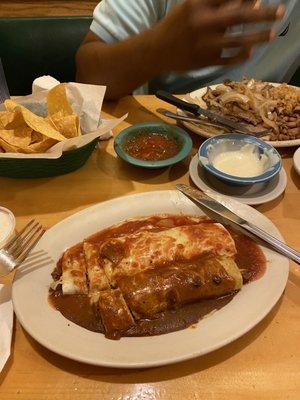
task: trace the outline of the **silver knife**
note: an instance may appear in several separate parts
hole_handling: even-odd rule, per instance
[[[193,117],[185,115],[182,115],[174,113],[169,110],[161,108],[160,108],[156,110],[156,111],[165,116],[174,119],[189,122],[196,124],[201,124],[214,127],[228,131],[228,128],[221,124],[210,122],[208,119],[199,117]]]
[[[173,119],[187,122],[199,125],[204,125],[213,127],[221,129],[224,131],[228,132],[229,128],[226,126],[222,124],[215,122],[210,122],[208,121],[210,120],[199,117],[189,117],[191,116],[177,114],[165,109],[161,108],[160,108],[156,110],[156,111],[165,116]],[[272,131],[270,130],[272,129],[265,129],[265,130],[254,132],[246,133],[259,138],[265,136]],[[239,129],[235,129],[236,132],[240,133],[245,134],[243,131],[239,131]]]
[[[234,121],[227,117],[222,116],[209,110],[200,107],[199,105],[182,100],[165,91],[160,90],[155,93],[158,98],[171,104],[181,109],[189,112],[197,116],[203,115],[212,121],[226,126],[232,129],[237,130],[245,134],[252,134],[252,132],[242,124]]]
[[[252,224],[248,221],[240,217],[219,202],[210,197],[204,193],[200,191],[183,184],[177,184],[176,188],[185,195],[192,201],[197,205],[201,205],[219,215],[225,219],[239,226],[255,236],[261,239],[265,242],[272,246],[272,248],[281,254],[294,261],[300,265],[300,252],[290,247],[278,239],[272,236],[263,230]]]

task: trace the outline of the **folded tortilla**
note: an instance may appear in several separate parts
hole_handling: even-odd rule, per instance
[[[86,266],[85,257],[83,251],[82,245],[78,246],[78,245],[65,251],[63,255],[61,263],[62,273],[60,280],[62,287],[63,294],[88,294],[88,283],[86,277]]]
[[[120,290],[118,289],[108,289],[110,290],[101,291],[99,294],[99,308],[101,319],[106,331],[110,335],[114,335],[123,331],[127,330],[135,324],[135,322],[127,305]]]
[[[86,263],[87,274],[89,282],[89,290],[90,294],[96,295],[98,291],[110,289],[110,285],[104,270],[100,262],[99,257],[99,248],[97,244],[91,243],[85,241],[83,244],[83,249],[85,257]]]
[[[168,310],[177,308],[185,304],[205,299],[219,297],[239,290],[242,286],[242,277],[238,268],[233,259],[226,257],[213,258],[205,257],[196,261],[187,263],[175,263],[160,269],[153,268],[136,274],[132,276],[123,277],[118,280],[118,285],[121,290],[128,305],[135,318],[154,318],[156,314]]]

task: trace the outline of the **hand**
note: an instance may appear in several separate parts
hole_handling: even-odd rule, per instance
[[[283,17],[285,10],[283,5],[259,8],[257,1],[243,0],[187,0],[177,6],[157,25],[153,29],[153,45],[158,49],[159,61],[163,71],[185,71],[213,65],[222,65],[240,63],[248,59],[251,55],[253,45],[272,40],[275,36],[274,30],[270,29],[249,34],[233,36],[226,35],[226,30],[232,26],[250,23],[272,22]],[[222,49],[234,47],[239,48],[238,54],[231,58],[221,58]]]

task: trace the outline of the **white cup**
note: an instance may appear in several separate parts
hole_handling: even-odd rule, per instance
[[[4,247],[14,233],[16,223],[14,214],[9,210],[7,208],[1,207],[0,208],[0,249]]]

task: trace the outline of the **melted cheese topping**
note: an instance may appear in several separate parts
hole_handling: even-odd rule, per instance
[[[63,294],[88,294],[88,287],[86,279],[86,267],[85,258],[82,250],[78,251],[74,251],[73,249],[68,249],[64,254],[62,260],[62,274],[61,278],[62,288]]]
[[[83,242],[83,248],[87,265],[87,271],[89,282],[90,293],[97,291],[108,289],[110,288],[110,286],[107,278],[105,272],[99,262],[99,249],[97,245],[87,242]]]
[[[236,252],[235,244],[230,234],[221,224],[213,223],[210,224],[205,223],[194,225],[177,227],[158,232],[143,232],[110,240],[103,245],[101,249],[101,254],[105,259],[105,270],[112,284],[115,285],[115,279],[120,277],[134,274],[150,268],[162,266],[173,261],[187,261],[209,253],[216,256],[233,257]]]

